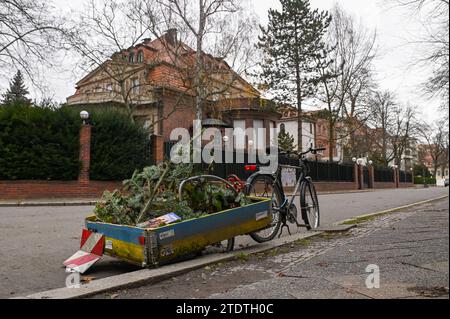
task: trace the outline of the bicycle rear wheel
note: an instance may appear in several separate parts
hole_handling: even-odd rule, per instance
[[[308,180],[304,180],[301,184],[300,191],[300,200],[302,216],[308,230],[314,229],[319,227],[320,223],[320,213],[319,204],[315,188],[312,182]]]
[[[268,175],[258,175],[252,180],[246,189],[246,195],[249,196],[272,198],[272,207],[271,211],[272,217],[272,222],[268,227],[256,232],[251,233],[250,235],[255,241],[260,243],[270,241],[275,237],[279,230],[281,223],[279,208],[282,202],[282,195],[281,191],[278,186],[275,182],[274,178]]]

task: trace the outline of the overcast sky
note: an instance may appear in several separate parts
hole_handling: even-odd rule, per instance
[[[366,26],[377,30],[379,50],[379,57],[375,63],[377,79],[381,87],[395,91],[401,102],[417,105],[426,119],[433,120],[438,118],[437,108],[440,101],[431,101],[421,96],[419,88],[421,82],[428,77],[428,70],[411,67],[416,48],[410,44],[415,35],[421,31],[421,24],[416,17],[411,16],[403,8],[394,8],[386,5],[387,0],[310,0],[313,8],[328,10],[337,2],[346,10],[362,21]],[[82,76],[73,74],[73,61],[66,60],[68,67],[61,70],[49,70],[45,76],[48,87],[47,95],[51,96],[58,101],[65,101],[66,97],[74,93],[75,82]],[[250,0],[253,4],[256,12],[259,16],[261,24],[267,24],[267,12],[269,8],[280,9],[279,0]],[[82,1],[53,0],[53,2],[57,9],[66,13],[70,10],[78,10],[82,5]],[[0,90],[4,90],[7,84],[4,80],[0,80]],[[38,97],[41,95],[30,87],[33,97]]]

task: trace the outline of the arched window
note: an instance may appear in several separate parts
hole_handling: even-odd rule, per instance
[[[128,57],[128,61],[131,63],[134,63],[134,54],[135,53],[131,52]]]
[[[137,57],[137,61],[138,63],[142,63],[144,60],[144,55],[143,51],[139,51]]]

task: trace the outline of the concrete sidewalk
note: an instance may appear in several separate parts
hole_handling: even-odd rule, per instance
[[[44,198],[42,199],[32,199],[10,200],[0,200],[0,207],[30,207],[57,206],[92,206],[96,204],[99,198],[60,198],[56,199],[48,198]]]
[[[425,204],[393,214],[382,216],[364,223],[345,234],[331,235],[327,234],[313,239],[299,241],[273,251],[253,256],[238,256],[235,261],[205,268],[155,284],[93,296],[93,298],[246,298],[254,299],[265,298],[364,298],[448,298],[449,279],[448,275],[449,233],[449,221],[448,198],[437,202]],[[368,266],[372,269],[379,269],[380,288],[367,289],[366,281],[370,273],[366,272]]]

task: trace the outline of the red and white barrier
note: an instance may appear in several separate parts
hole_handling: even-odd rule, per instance
[[[82,235],[80,249],[63,263],[66,267],[66,271],[74,272],[83,273],[102,257],[104,249],[105,239],[103,235],[84,229]]]

